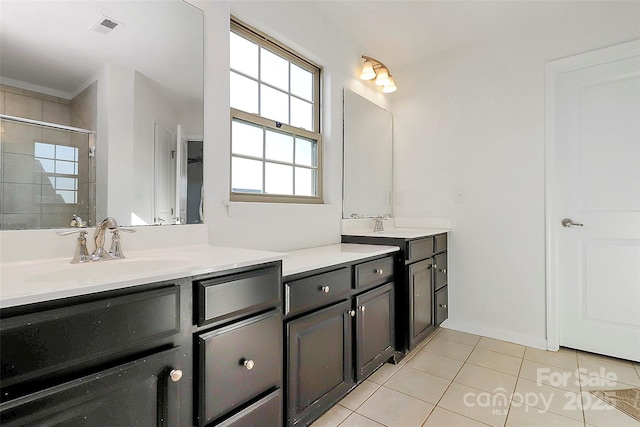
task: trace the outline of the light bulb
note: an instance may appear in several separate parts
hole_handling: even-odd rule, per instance
[[[373,67],[372,63],[368,60],[367,59],[363,65],[362,71],[360,77],[363,80],[371,80],[376,77],[376,74],[373,68]]]

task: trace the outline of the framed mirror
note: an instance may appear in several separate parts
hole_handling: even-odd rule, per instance
[[[392,191],[393,185],[392,162],[392,114],[386,110],[350,90],[345,87],[344,92],[344,154],[343,177],[343,218],[350,218],[353,214],[364,217],[376,217],[387,213],[392,214]]]
[[[203,12],[184,0],[146,1],[3,1],[0,28],[0,112],[2,119],[0,160],[2,169],[0,184],[0,229],[68,228],[75,217],[89,227],[109,215],[123,225],[177,224],[201,222],[203,111]]]

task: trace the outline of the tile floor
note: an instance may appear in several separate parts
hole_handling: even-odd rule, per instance
[[[418,348],[413,351],[397,365],[386,364],[378,370],[314,423],[311,427],[388,427],[511,426],[639,427],[640,423],[589,394],[591,389],[614,389],[640,387],[640,364],[563,348],[558,352],[548,352],[515,344],[447,329],[439,328]]]

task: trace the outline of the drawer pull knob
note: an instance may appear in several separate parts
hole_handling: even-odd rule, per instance
[[[249,359],[250,360],[244,360],[243,364],[246,369],[248,370],[252,370],[254,367],[254,361]]]
[[[432,264],[432,268],[436,269],[437,268],[437,264]]]
[[[441,272],[445,274],[447,273],[447,270],[444,268],[439,270],[441,271]]]
[[[325,293],[329,293],[330,291],[330,287],[326,285],[321,287],[321,291]]]
[[[182,370],[176,369],[172,370],[171,370],[169,374],[170,377],[173,382],[178,382],[182,378],[183,374]]]
[[[382,274],[384,273],[383,269],[374,269],[374,274],[384,275]]]
[[[355,310],[351,310],[348,312],[351,317],[355,317],[356,313],[356,311]]]
[[[447,304],[439,304],[439,308],[440,307],[444,309],[447,309]]]
[[[360,307],[360,311],[363,312],[365,312],[366,307],[364,305]]]

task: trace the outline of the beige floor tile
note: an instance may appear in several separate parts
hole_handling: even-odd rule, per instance
[[[536,382],[520,378],[517,385],[513,398],[514,401],[534,407],[582,422],[583,416],[580,401],[580,394],[542,384],[537,384]]]
[[[480,427],[486,426],[488,425],[480,422],[464,416],[447,410],[437,406],[432,412],[423,427]]]
[[[487,391],[491,393],[511,395],[515,389],[517,377],[509,374],[480,366],[471,364],[465,364],[454,379],[454,382]]]
[[[376,422],[357,413],[352,413],[339,427],[385,427],[384,425]]]
[[[407,366],[447,379],[453,379],[460,369],[464,362],[428,352],[420,352],[407,362]]]
[[[474,349],[474,346],[447,340],[443,338],[436,337],[423,347],[422,352],[426,351],[459,360],[465,361]]]
[[[578,352],[578,363],[582,378],[593,378],[594,383],[598,383],[598,377],[640,387],[640,378],[632,362],[596,355]]]
[[[580,380],[579,373],[576,368],[570,369],[566,369],[537,362],[524,359],[522,365],[519,376],[520,377],[542,384],[548,385],[577,393],[580,393]]]
[[[534,361],[542,364],[559,367],[564,369],[573,370],[577,369],[577,359],[575,350],[571,350],[562,348],[556,352],[537,349],[527,347],[524,355],[524,359]]]
[[[398,370],[402,368],[402,365],[398,365],[390,363],[387,363],[383,365],[370,376],[367,379],[370,381],[381,385],[397,372]]]
[[[584,425],[582,421],[579,421],[550,412],[546,412],[534,407],[521,404],[517,402],[513,402],[510,409],[506,424],[506,427],[581,427]]]
[[[477,344],[481,337],[477,335],[467,333],[450,329],[440,328],[440,332],[438,335],[439,338],[474,346]]]
[[[405,366],[392,376],[384,385],[387,387],[427,402],[436,404],[451,382],[446,379]]]
[[[312,422],[311,427],[336,427],[346,419],[352,412],[352,411],[338,404],[334,406],[313,423]]]
[[[522,358],[525,352],[525,346],[520,345],[508,342],[490,338],[482,337],[478,343],[477,347],[501,353],[520,358]]]
[[[346,396],[338,403],[350,410],[355,410],[378,389],[380,385],[367,380],[365,380],[354,389]]]
[[[640,427],[640,423],[624,413],[611,406],[587,392],[583,392],[582,395],[582,401],[585,423],[597,427]]]
[[[504,354],[476,347],[466,361],[473,364],[500,371],[512,375],[518,375],[522,361],[522,359]]]
[[[456,413],[493,426],[503,426],[506,418],[509,405],[509,400],[502,396],[495,395],[491,393],[453,382],[440,400],[438,406]]]
[[[359,414],[376,421],[386,426],[403,427],[418,427],[422,425],[434,407],[435,406],[423,401],[391,389],[382,386],[355,411]]]

